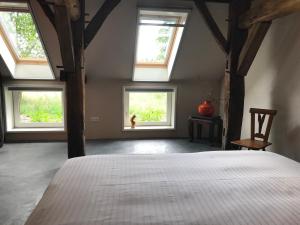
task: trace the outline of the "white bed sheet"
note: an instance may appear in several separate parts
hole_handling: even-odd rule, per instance
[[[132,225],[174,225],[300,225],[300,163],[291,160],[270,152],[247,151],[214,152],[156,155],[113,155],[89,156],[68,160],[55,176],[38,205],[29,218],[26,225]]]

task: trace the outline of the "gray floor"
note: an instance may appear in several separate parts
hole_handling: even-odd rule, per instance
[[[67,158],[67,145],[64,143],[20,143],[18,144],[6,144],[0,151],[0,225],[23,225],[32,210],[41,197],[51,179]],[[86,146],[87,155],[100,154],[153,154],[176,153],[183,153],[205,151],[217,150],[217,147],[212,147],[205,143],[191,143],[187,140],[183,139],[177,140],[141,140],[107,141],[98,141],[88,142]]]

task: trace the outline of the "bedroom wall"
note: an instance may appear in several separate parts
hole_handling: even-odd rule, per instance
[[[270,141],[274,144],[268,149],[291,158],[300,161],[300,79],[300,23],[295,21],[300,21],[300,13],[299,13],[274,21],[262,45],[246,79],[246,93],[244,119],[242,137],[246,138],[250,136],[250,121],[249,108],[252,107],[277,109],[278,113],[275,118],[271,132]]]
[[[215,107],[215,114],[219,114],[219,108],[220,82],[213,80],[186,80],[174,81],[170,83],[138,83],[125,80],[108,80],[95,77],[89,77],[86,86],[86,139],[109,139],[132,138],[181,138],[188,137],[187,121],[188,115],[197,114],[197,107],[199,103],[205,99],[211,99]],[[176,130],[149,131],[122,131],[123,105],[123,86],[154,86],[173,86],[177,87],[176,118]],[[9,132],[5,137],[7,142],[38,141],[45,141],[66,140],[66,132]],[[93,117],[99,117],[100,121],[93,121]]]
[[[216,109],[216,115],[219,111],[219,97],[220,83],[213,80],[188,80],[174,81],[170,83],[161,84],[157,83],[135,83],[124,80],[108,80],[93,78],[87,82],[86,91],[86,135],[87,139],[100,139],[123,138],[167,138],[188,137],[187,120],[188,116],[192,114],[196,114],[197,106],[201,101],[208,98],[212,99]],[[148,86],[152,85],[157,86],[164,86],[169,85],[177,87],[176,123],[176,130],[172,131],[168,130],[162,131],[122,131],[123,106],[122,103],[123,95],[122,91],[123,86],[129,86],[127,85],[144,86]],[[93,122],[91,117],[98,117],[100,118],[99,122]]]
[[[220,78],[224,75],[225,59],[224,54],[219,48],[200,14],[192,1],[178,0],[171,1],[165,0],[123,0],[107,19],[87,49],[85,55],[86,65],[85,69],[88,79],[86,86],[86,139],[123,138],[187,137],[187,117],[191,114],[196,113],[196,108],[200,101],[206,98],[212,92],[217,114],[219,105]],[[168,84],[178,86],[177,100],[176,131],[122,132],[122,86],[131,84],[136,38],[137,7],[148,6],[192,9],[178,54],[172,77],[173,81]],[[60,52],[58,42],[55,31],[41,9],[36,0],[30,0],[45,46],[48,51],[49,59],[54,67],[54,73],[58,79],[60,71],[55,67],[61,65]],[[7,141],[56,140],[64,140],[66,136],[65,132],[47,133],[11,133],[6,135]],[[209,3],[208,6],[225,37],[226,36],[227,24],[228,4],[216,3]],[[88,0],[86,4],[86,12],[90,15],[85,19],[90,20],[105,0]],[[100,117],[100,122],[92,122],[90,117]],[[144,85],[139,82],[135,85]]]

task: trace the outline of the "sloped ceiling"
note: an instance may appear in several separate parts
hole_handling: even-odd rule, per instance
[[[95,79],[132,79],[135,48],[136,34],[137,6],[143,6],[169,8],[188,8],[192,10],[182,41],[171,79],[175,80],[188,79],[219,79],[224,75],[225,61],[225,57],[223,52],[219,48],[201,16],[192,1],[186,0],[177,1],[173,0],[122,0],[120,4],[116,7],[106,20],[102,27],[88,47],[85,54],[86,68],[86,75]],[[50,59],[54,66],[61,63],[57,38],[53,29],[51,29],[51,25],[40,12],[35,12],[46,47],[48,51]],[[208,3],[208,7],[226,38],[228,5],[223,3]],[[91,20],[99,7],[103,4],[103,0],[86,0],[86,13],[88,13],[87,20]],[[59,71],[55,70],[57,77]],[[34,7],[38,8],[35,3],[33,3]],[[36,2],[36,0],[31,0],[31,2]]]
[[[97,76],[105,78],[120,79],[132,79],[132,75],[135,49],[136,33],[137,6],[162,7],[174,7],[191,8],[192,12],[189,19],[175,65],[173,70],[172,79],[192,79],[196,78],[211,79],[218,79],[224,75],[225,59],[224,53],[220,50],[198,11],[195,7],[192,1],[162,1],[164,0],[150,1],[123,0],[109,16],[86,51],[86,68],[87,76]],[[208,3],[208,6],[224,34],[226,33],[227,25],[226,21],[228,10],[228,5],[219,3]],[[90,18],[96,13],[96,9],[100,7],[103,1],[93,0],[88,0],[86,8]]]

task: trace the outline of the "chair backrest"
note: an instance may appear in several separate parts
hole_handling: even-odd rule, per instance
[[[273,117],[276,115],[277,111],[277,110],[262,109],[254,108],[250,108],[251,118],[251,138],[253,141],[256,137],[257,138],[263,139],[264,142],[267,142],[269,137],[270,132],[273,120]],[[263,127],[266,120],[266,116],[268,116],[268,118],[265,131],[263,133]],[[256,129],[255,122],[257,117],[258,125],[258,131],[257,133],[255,127]]]

